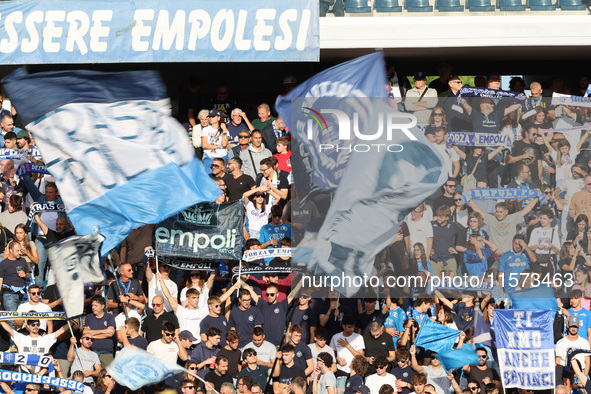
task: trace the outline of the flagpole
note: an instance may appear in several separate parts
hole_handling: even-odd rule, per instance
[[[241,273],[242,263],[242,259],[240,259],[239,262],[238,279],[236,280],[241,281]],[[239,286],[236,291],[237,291],[236,296],[238,298],[239,298],[239,294],[240,288]]]
[[[155,251],[154,255],[155,254],[156,271],[158,274],[159,270],[158,259],[158,255]],[[161,291],[160,285],[158,280],[156,280],[156,289],[160,291]],[[150,269],[149,267],[148,265],[148,269]]]
[[[204,385],[208,383],[209,382],[207,382],[196,374],[186,369],[184,369],[185,372],[201,381],[202,383],[203,381]],[[212,387],[212,391],[217,394],[221,394],[214,388],[213,389],[213,384],[209,383]]]

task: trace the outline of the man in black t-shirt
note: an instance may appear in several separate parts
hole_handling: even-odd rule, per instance
[[[282,350],[277,353],[278,362],[277,362],[273,371],[273,377],[278,378],[273,384],[274,392],[284,392],[294,378],[299,377],[306,378],[305,371],[294,363],[294,358],[295,354],[293,345],[288,344],[283,346]]]
[[[375,361],[379,356],[386,357],[390,364],[395,358],[395,348],[392,336],[389,334],[383,331],[382,325],[379,322],[375,321],[369,325],[369,332],[363,334],[363,337],[365,345],[365,351],[364,355],[369,359],[369,366],[365,376],[368,376],[376,373],[376,366]]]
[[[408,349],[404,347],[399,347],[395,352],[396,361],[394,367],[390,373],[397,377],[401,381],[397,383],[398,389],[401,389],[400,394],[409,394],[413,392],[409,387],[412,387],[411,382],[411,377],[417,373],[411,368],[411,358],[410,353]]]
[[[527,165],[531,172],[531,181],[539,186],[543,172],[542,161],[542,155],[538,145],[535,144],[535,140],[538,135],[538,128],[530,124],[525,126],[523,132],[524,138],[514,142],[511,154],[507,155],[506,160],[507,164],[512,164],[512,176],[516,176],[515,169],[517,163],[522,163]]]
[[[463,367],[464,373],[468,381],[474,380],[480,383],[481,392],[485,392],[487,383],[495,383],[500,389],[501,385],[500,378],[496,370],[487,365],[487,350],[483,348],[480,348],[476,350],[479,360],[477,365],[467,365]]]
[[[252,177],[241,172],[243,161],[239,157],[235,157],[230,159],[227,166],[228,170],[228,174],[223,178],[226,185],[228,200],[230,202],[242,199],[245,192],[254,188],[256,184]]]
[[[26,282],[30,277],[30,273],[28,264],[21,256],[21,245],[17,242],[11,241],[7,247],[9,251],[8,257],[0,262],[0,287],[2,290],[2,302],[3,310],[8,311],[16,311],[19,304],[22,300],[25,293]]]
[[[488,98],[481,98],[479,101],[479,110],[474,110],[465,99],[462,99],[462,103],[465,110],[468,114],[472,122],[473,130],[476,133],[493,133],[498,134],[500,131],[500,121],[510,113],[515,111],[521,107],[521,104],[515,103],[503,109],[499,109],[495,110],[495,105],[492,99]]]
[[[205,381],[211,383],[218,392],[220,392],[222,384],[226,382],[233,383],[232,377],[227,373],[228,367],[228,359],[222,355],[217,355],[215,363],[215,369],[205,375]]]

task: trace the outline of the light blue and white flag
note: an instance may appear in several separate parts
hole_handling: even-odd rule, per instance
[[[460,332],[459,330],[450,328],[438,323],[436,323],[429,319],[426,319],[420,329],[414,344],[415,346],[419,346],[437,353],[444,353],[450,351],[453,347],[455,341],[459,338]]]
[[[83,393],[85,387],[83,382],[69,379],[25,373],[4,370],[0,370],[0,380],[6,382],[35,383],[35,384],[48,385],[61,388],[68,389],[75,392]]]
[[[552,321],[553,313],[548,310],[520,310],[516,309],[506,310],[495,309],[493,313],[498,360],[503,387],[508,388],[516,387],[526,390],[541,390],[554,388],[556,383],[555,378],[555,360],[553,326]]]
[[[276,109],[289,126],[294,138],[292,152],[296,151],[301,156],[297,161],[302,167],[295,168],[296,161],[292,155],[292,165],[297,193],[300,199],[310,196],[316,190],[335,192],[321,229],[315,234],[307,233],[294,252],[293,262],[307,264],[320,277],[331,277],[330,287],[349,297],[363,287],[368,287],[369,283],[351,282],[370,273],[374,257],[390,243],[398,231],[405,215],[439,188],[447,178],[443,159],[416,126],[416,118],[411,114],[398,112],[395,103],[388,102],[383,54],[376,53],[341,64],[318,74],[277,100]],[[333,282],[335,278],[343,278],[340,284]]]
[[[156,383],[176,374],[184,371],[184,369],[178,365],[166,362],[157,357],[152,356],[143,350],[133,346],[127,346],[118,352],[114,360],[106,369],[116,382],[133,390],[137,390],[141,387],[151,384]]]
[[[54,372],[55,368],[53,362],[53,358],[48,356],[26,353],[22,353],[0,352],[0,364],[16,365],[39,366],[37,367],[47,368],[49,373]]]
[[[144,225],[156,223],[190,206],[203,201],[214,201],[220,193],[219,188],[207,175],[201,163],[196,158],[183,127],[171,117],[171,109],[165,86],[156,71],[134,71],[115,73],[106,73],[91,71],[66,71],[29,74],[20,68],[2,81],[26,127],[33,135],[49,171],[55,179],[71,219],[79,234],[91,234],[95,226],[99,227],[106,238],[103,249],[105,254],[120,243],[133,229]]]
[[[533,189],[507,188],[476,188],[469,190],[463,192],[461,197],[463,202],[466,203],[471,200],[522,200],[535,198],[538,197],[542,204],[546,199],[545,195],[541,191]]]

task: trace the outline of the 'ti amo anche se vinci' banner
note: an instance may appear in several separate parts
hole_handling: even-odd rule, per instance
[[[294,0],[287,2],[266,2],[243,0],[224,2],[214,0],[161,2],[156,0],[114,1],[12,1],[0,2],[0,64],[123,62],[144,62],[285,61],[319,61],[319,27],[318,0]]]

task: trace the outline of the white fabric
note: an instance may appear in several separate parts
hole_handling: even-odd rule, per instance
[[[55,334],[54,333],[34,338],[19,333],[15,331],[14,333],[13,340],[18,349],[19,353],[29,353],[41,355],[48,353],[50,353],[50,349],[52,345],[56,342]]]
[[[257,356],[258,360],[269,363],[271,360],[276,358],[276,346],[267,341],[263,341],[260,347],[257,347],[252,341],[243,347],[243,352],[247,349],[253,349],[257,352]]]
[[[165,306],[165,311],[173,311],[167,299],[164,295],[161,288],[159,282],[154,275],[151,281],[148,282],[148,289],[149,299],[148,303],[151,308],[153,298],[158,295],[162,296],[164,300]],[[178,290],[177,286],[173,281],[169,279],[165,279],[164,281],[172,297],[177,298],[178,294]]]
[[[17,312],[28,312],[32,311],[39,312],[52,312],[52,309],[46,304],[40,302],[36,305],[29,304],[31,302],[25,302],[27,303],[20,304],[17,309]],[[40,329],[47,331],[47,320],[41,318],[40,323]]]
[[[566,336],[558,341],[555,346],[555,352],[557,357],[561,358],[560,365],[565,365],[567,357],[567,353],[568,349],[581,349],[590,350],[590,346],[588,341],[583,338],[579,336],[575,341],[570,341]],[[586,354],[578,354],[574,357],[581,363],[582,370],[585,371],[585,360]]]
[[[396,389],[396,377],[392,374],[388,373],[384,376],[380,376],[376,373],[367,377],[365,381],[365,385],[370,389],[371,394],[379,394],[379,391],[383,384],[388,384],[392,386],[392,387]]]
[[[218,134],[218,130],[215,129],[210,126],[208,126],[202,129],[202,137],[207,137],[207,143],[214,145],[222,145],[223,136],[229,134],[226,132],[222,132]],[[204,154],[212,158],[221,157],[227,156],[228,152],[226,148],[221,148],[217,149],[204,149]]]
[[[200,293],[198,308],[206,307],[208,298],[209,298],[210,290],[207,286],[207,284],[204,284],[202,288],[197,288],[197,289]],[[189,287],[186,287],[181,290],[180,298],[180,302],[184,302],[186,299],[186,294]]]
[[[177,308],[176,315],[179,322],[180,330],[181,332],[185,330],[189,330],[198,341],[192,342],[195,344],[201,342],[200,329],[200,324],[204,317],[208,315],[208,309],[206,305],[206,307],[193,310],[184,307],[179,304]]]

